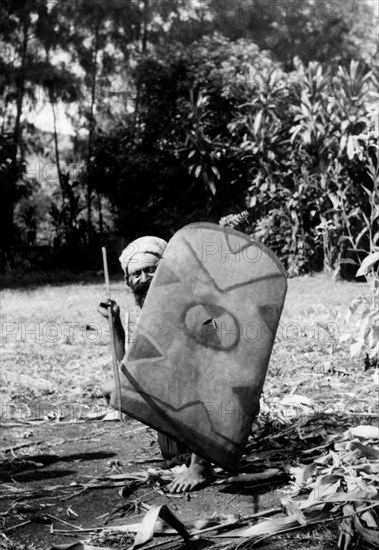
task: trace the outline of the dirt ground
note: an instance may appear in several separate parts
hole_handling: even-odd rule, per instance
[[[191,526],[196,520],[229,514],[248,516],[279,506],[288,478],[282,476],[270,481],[254,483],[247,486],[231,485],[227,486],[213,485],[190,494],[178,495],[163,494],[152,485],[145,485],[132,491],[130,495],[120,496],[118,486],[102,487],[83,490],[81,485],[90,479],[100,475],[145,471],[149,468],[162,468],[162,460],[154,431],[129,418],[123,423],[117,422],[39,423],[32,427],[21,426],[2,429],[1,448],[14,446],[15,451],[6,453],[1,465],[2,498],[1,511],[5,527],[4,533],[16,544],[20,543],[28,548],[49,548],[55,544],[70,543],[90,537],[88,533],[75,532],[78,528],[91,529],[105,525],[119,525],[139,522],[145,512],[138,507],[141,503],[156,506],[164,504],[186,525]],[[282,547],[293,548],[319,548],[312,529],[306,529],[289,539],[288,535],[271,539],[262,548],[270,549]],[[200,541],[194,541],[186,545],[176,538],[175,548],[216,548],[222,540],[203,537]],[[334,532],[326,525],[329,541]],[[26,443],[31,446],[16,449],[17,445]],[[162,538],[154,539],[162,545]],[[169,543],[161,548],[171,548]]]

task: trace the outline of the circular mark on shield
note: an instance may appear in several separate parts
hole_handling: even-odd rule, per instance
[[[198,304],[190,305],[185,314],[184,319],[184,324],[190,337],[203,346],[222,351],[227,351],[233,348],[238,344],[240,337],[238,325],[235,317],[222,307],[216,305],[203,303],[205,304]]]

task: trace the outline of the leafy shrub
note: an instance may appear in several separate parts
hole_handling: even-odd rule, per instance
[[[377,362],[379,358],[379,322],[378,318],[379,302],[379,267],[374,267],[379,265],[379,252],[374,252],[366,257],[363,261],[360,268],[357,273],[357,276],[366,276],[369,288],[367,293],[352,301],[345,319],[347,329],[340,339],[341,343],[349,343],[350,349],[350,355],[353,357],[365,353],[371,363]]]
[[[303,234],[301,238],[296,233],[293,221],[289,212],[283,209],[274,209],[266,216],[260,219],[256,225],[253,234],[255,238],[273,250],[282,262],[286,269],[290,277],[307,272],[310,268],[310,261],[312,257],[312,251],[310,247],[310,240],[308,235]]]
[[[355,239],[351,233],[349,239],[352,249],[360,259],[359,253],[363,250],[359,248],[362,237],[366,235],[371,253],[360,262],[360,266],[356,274],[357,277],[365,276],[368,286],[368,293],[352,301],[345,321],[347,329],[341,338],[341,342],[348,342],[350,346],[350,355],[355,356],[365,352],[369,362],[377,363],[379,356],[379,320],[378,316],[379,306],[379,163],[369,162],[369,176],[372,182],[371,189],[365,189],[369,199],[369,213],[367,217],[362,211],[364,227]]]
[[[376,156],[376,118],[371,114],[377,80],[375,73],[353,61],[348,67],[331,68],[312,61],[306,68],[298,60],[295,70],[289,73],[251,42],[243,39],[233,42],[216,33],[184,48],[180,45],[146,54],[134,71],[139,91],[138,116],[106,135],[100,135],[95,148],[94,160],[95,188],[108,195],[115,208],[119,230],[126,239],[144,231],[156,231],[167,237],[185,223],[202,220],[215,221],[232,212],[243,212],[247,207],[253,223],[244,224],[243,230],[256,234],[278,254],[292,275],[323,267],[333,272],[336,277],[348,275],[352,265],[370,251],[365,219],[369,216],[372,183],[366,169]]]

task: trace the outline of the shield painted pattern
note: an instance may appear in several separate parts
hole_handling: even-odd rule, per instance
[[[229,470],[236,468],[243,452],[258,405],[272,348],[286,293],[287,283],[285,270],[276,257],[264,246],[252,241],[244,234],[209,223],[190,224],[177,232],[170,241],[151,284],[139,321],[138,330],[131,339],[127,355],[122,366],[122,407],[125,412],[186,445],[194,452]]]

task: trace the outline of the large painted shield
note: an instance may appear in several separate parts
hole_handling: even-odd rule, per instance
[[[244,234],[212,224],[198,223],[189,225],[176,233],[170,241],[151,284],[139,321],[138,331],[133,335],[122,371],[122,408],[129,414],[184,444],[194,452],[227,469],[234,469],[242,455],[257,408],[286,292],[286,273],[279,261],[267,248],[251,240]]]

